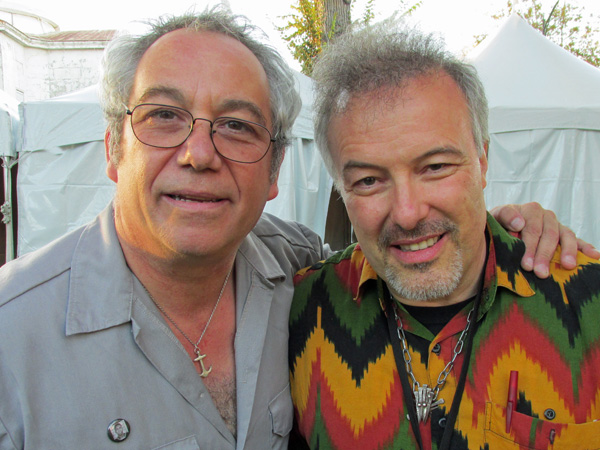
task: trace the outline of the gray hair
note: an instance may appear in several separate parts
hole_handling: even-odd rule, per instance
[[[443,41],[430,34],[425,34],[414,28],[409,27],[394,16],[377,24],[344,34],[325,49],[314,66],[313,77],[316,84],[315,109],[315,131],[317,144],[324,161],[338,188],[339,177],[334,167],[328,141],[328,128],[333,115],[344,113],[350,100],[354,97],[394,87],[402,87],[407,81],[433,72],[444,71],[453,79],[465,95],[470,113],[473,138],[479,154],[481,155],[489,139],[488,132],[488,107],[483,86],[474,67],[459,60],[444,49]]]
[[[260,42],[254,34],[265,35],[260,29],[250,24],[245,17],[234,15],[225,7],[218,5],[199,14],[190,12],[180,16],[164,16],[154,21],[146,22],[151,28],[147,34],[136,36],[125,34],[119,36],[110,42],[105,51],[103,59],[103,75],[101,89],[102,106],[110,134],[109,151],[114,164],[118,164],[121,154],[120,147],[124,118],[126,113],[124,105],[128,103],[138,65],[145,51],[162,36],[175,30],[188,28],[198,31],[207,31],[219,33],[236,39],[248,48],[257,58],[266,72],[270,91],[271,117],[274,137],[271,176],[273,181],[290,140],[291,128],[300,110],[301,100],[295,86],[295,79],[287,64],[275,49]]]

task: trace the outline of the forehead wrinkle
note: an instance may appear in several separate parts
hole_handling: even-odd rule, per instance
[[[153,97],[160,96],[165,96],[178,103],[183,104],[185,100],[183,93],[179,89],[171,87],[159,85],[160,86],[153,86],[145,89],[139,99],[140,102],[144,102]]]

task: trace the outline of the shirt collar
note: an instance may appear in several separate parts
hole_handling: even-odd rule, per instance
[[[94,332],[131,321],[133,298],[148,295],[127,265],[118,239],[114,222],[114,210],[111,203],[95,220],[86,226],[82,232],[74,252],[71,264],[66,330],[67,335],[81,333]],[[275,256],[253,231],[243,241],[237,254],[267,281],[286,277]]]
[[[133,296],[134,276],[127,265],[118,240],[114,222],[112,203],[100,213],[95,220],[84,228],[74,251],[70,270],[69,293],[66,328],[66,335],[98,331],[130,321]]]
[[[514,234],[507,232],[488,212],[486,232],[491,237],[488,250],[488,258],[486,263],[483,300],[480,309],[479,317],[486,313],[492,305],[496,296],[497,289],[501,287],[509,290],[519,297],[532,297],[535,293],[520,265],[525,248],[524,243]]]
[[[238,250],[238,257],[243,257],[251,267],[259,273],[264,279],[271,280],[285,278],[286,275],[276,257],[269,248],[253,230],[244,239]]]

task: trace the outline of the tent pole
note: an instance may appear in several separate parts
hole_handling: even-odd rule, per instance
[[[4,202],[0,207],[0,213],[2,213],[2,223],[5,224],[6,234],[6,262],[10,261],[14,259],[14,234],[12,216],[12,205],[11,201],[12,197],[12,180],[11,169],[14,164],[12,160],[14,158],[4,155],[6,156],[2,156],[2,164],[4,172]]]

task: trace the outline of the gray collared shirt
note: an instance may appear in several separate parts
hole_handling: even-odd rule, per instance
[[[140,283],[126,265],[115,231],[112,207],[108,207],[96,220],[41,249],[4,266],[0,271],[0,449],[87,449],[108,448],[116,444],[110,438],[109,425],[120,419],[127,421],[129,432],[118,448],[239,449],[286,448],[293,415],[289,391],[287,361],[288,316],[293,287],[292,276],[299,269],[324,258],[320,238],[305,227],[264,215],[240,247],[236,260],[236,326],[235,349],[237,401],[237,441],[227,429],[186,352],[167,326]]]

